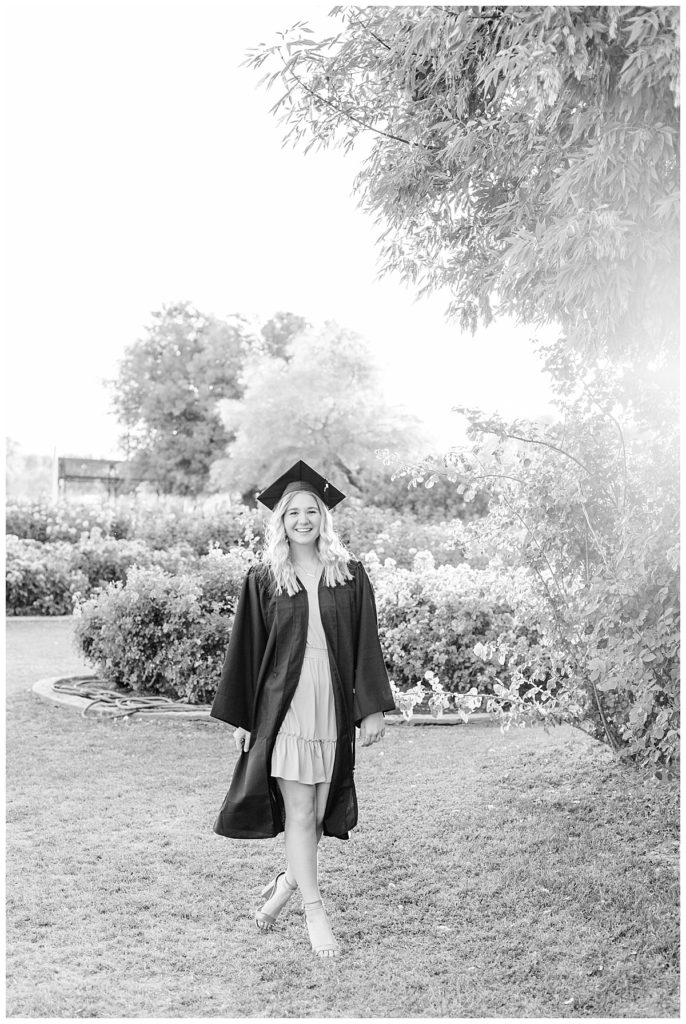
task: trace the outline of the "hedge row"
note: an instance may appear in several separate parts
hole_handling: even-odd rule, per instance
[[[202,556],[215,549],[229,553],[237,547],[254,552],[262,538],[264,520],[260,514],[243,506],[199,510],[195,513],[183,509],[178,500],[170,499],[148,506],[102,508],[72,503],[13,502],[8,506],[7,526],[13,530],[7,537],[6,578],[6,606],[8,615],[59,615],[71,613],[75,595],[86,597],[109,582],[125,581],[131,566],[161,566],[171,572],[191,571]],[[345,543],[359,556],[373,551],[380,560],[391,558],[400,566],[409,567],[418,550],[431,550],[437,563],[457,564],[462,558],[457,524],[422,523],[410,515],[402,517],[380,508],[348,509],[337,512],[337,528]]]
[[[256,510],[240,504],[214,501],[202,506],[189,506],[183,499],[168,497],[153,501],[123,499],[111,504],[65,500],[52,502],[48,501],[11,500],[6,504],[6,533],[24,539],[42,542],[57,542],[78,543],[83,536],[98,531],[99,535],[117,540],[136,540],[155,550],[162,550],[174,545],[188,545],[196,555],[206,554],[215,545],[226,551],[237,545],[249,546],[263,535],[263,520]]]
[[[9,535],[6,539],[6,610],[8,615],[71,615],[76,597],[88,597],[96,590],[114,581],[125,581],[132,566],[157,566],[173,573],[190,569],[199,558],[187,544],[179,544],[164,550],[154,550],[138,540],[117,540],[112,537],[104,537],[95,529],[74,544],[61,541],[42,543]]]
[[[117,685],[197,702],[210,701],[217,683],[231,628],[236,598],[247,568],[255,556],[249,550],[237,548],[227,554],[216,551],[200,559],[192,572],[172,576],[159,568],[131,568],[126,584],[116,583],[81,605],[76,634],[82,651],[104,677]],[[473,650],[478,641],[519,630],[524,637],[527,629],[516,622],[503,594],[506,586],[501,576],[461,566],[435,568],[430,553],[418,554],[413,569],[401,569],[391,563],[383,566],[373,557],[367,560],[377,592],[380,637],[390,676],[401,688],[415,683],[431,669],[447,690],[463,692],[476,685],[482,693],[491,693],[494,679],[507,682],[507,669],[486,664]]]
[[[138,540],[154,550],[162,550],[174,545],[186,544],[199,556],[216,547],[226,552],[237,546],[257,547],[263,539],[266,513],[240,504],[214,499],[191,507],[180,498],[168,497],[152,501],[123,499],[108,505],[63,500],[55,502],[11,500],[6,506],[6,532],[18,538],[43,542],[78,543],[83,536],[98,531],[100,535],[118,540]],[[334,511],[337,532],[356,555],[374,550],[381,559],[391,557],[399,564],[409,566],[417,550],[431,550],[438,563],[457,564],[463,560],[458,530],[462,527],[459,522],[426,522],[409,512],[401,515],[395,511],[372,506],[361,508],[350,504]]]

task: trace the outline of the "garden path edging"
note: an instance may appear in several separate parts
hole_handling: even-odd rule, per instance
[[[91,678],[95,681],[99,678],[95,673],[92,677],[78,676],[67,676],[49,677],[39,680],[32,685],[31,689],[42,702],[83,714],[89,706],[94,704],[94,699],[60,691],[55,687],[58,683]],[[210,717],[209,710],[200,709],[196,710],[177,709],[172,710],[155,710],[139,709],[131,712],[128,717],[138,714],[155,719],[178,717],[185,721],[189,720],[218,721]],[[430,715],[418,714],[406,722],[401,715],[386,716],[386,724],[427,725],[467,725],[457,715],[446,715],[436,718]],[[122,717],[122,711],[111,705],[103,704],[99,707],[95,704],[91,713],[100,717]],[[483,711],[471,714],[469,722],[490,721],[492,717]]]

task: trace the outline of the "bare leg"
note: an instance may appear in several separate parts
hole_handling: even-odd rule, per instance
[[[256,915],[258,926],[269,931],[287,903],[291,894],[297,887],[296,874],[287,860],[284,873],[277,878],[275,886],[269,894],[262,893],[268,897]],[[324,783],[304,788],[314,790],[315,812],[315,836],[317,845],[323,833],[323,821],[330,784]]]
[[[287,875],[289,881],[293,880],[298,883],[304,903],[320,899],[317,877],[317,851],[316,786],[278,778],[277,781],[284,800],[285,810],[285,845],[288,864]]]
[[[284,800],[285,810],[285,841],[289,875],[291,871],[301,891],[312,946],[321,956],[333,956],[337,949],[319,893],[317,869],[317,847],[321,832],[321,825],[327,793],[328,785],[322,785],[322,794],[318,797],[317,790],[321,787],[278,778],[278,783]]]
[[[318,845],[323,835],[323,821],[330,787],[330,783],[320,783],[315,785],[315,821],[316,839]],[[291,885],[296,883],[295,876],[288,860],[286,866],[286,876],[287,880]]]

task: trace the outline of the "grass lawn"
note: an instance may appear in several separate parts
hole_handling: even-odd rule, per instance
[[[73,645],[74,620],[71,616],[43,618],[12,616],[6,618],[6,689],[8,693],[29,689],[34,682],[42,678],[52,677],[60,674],[69,675],[87,674],[93,671]]]
[[[383,744],[359,751],[357,777],[361,824],[348,843],[324,839],[321,858],[322,891],[344,953],[337,961],[319,962],[310,953],[296,895],[274,934],[259,933],[250,916],[259,891],[281,863],[282,839],[240,843],[215,836],[211,825],[226,790],[235,756],[227,727],[200,722],[89,719],[39,703],[32,694],[10,694],[7,706],[7,1015],[17,1017],[678,1017],[678,895],[676,819],[665,790],[614,764],[605,749],[570,729],[517,731],[505,736],[489,724],[445,728],[390,726]]]

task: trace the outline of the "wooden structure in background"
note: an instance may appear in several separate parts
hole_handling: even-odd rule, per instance
[[[123,460],[115,460],[69,457],[59,457],[57,461],[57,478],[59,495],[74,494],[106,493],[109,498],[114,498],[121,494],[132,492],[144,479],[134,476],[131,464]]]

